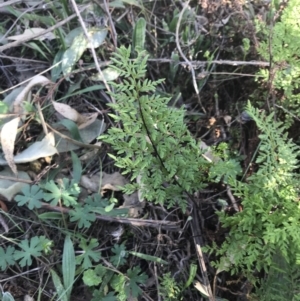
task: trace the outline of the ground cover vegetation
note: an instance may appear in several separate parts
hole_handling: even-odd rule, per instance
[[[0,113],[1,141],[0,200],[0,300],[90,300],[94,301],[163,300],[260,300],[273,301],[300,300],[299,167],[299,96],[300,0],[281,1],[145,1],[141,0],[91,1],[15,1],[0,2]]]

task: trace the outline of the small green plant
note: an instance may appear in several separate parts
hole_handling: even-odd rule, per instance
[[[168,301],[183,300],[178,298],[181,293],[181,291],[180,284],[176,283],[175,279],[172,277],[171,276],[171,272],[167,273],[164,275],[165,276],[160,278],[160,295],[164,298],[162,299]]]
[[[283,97],[275,102],[284,108],[287,117],[286,124],[290,126],[292,122],[291,113],[299,117],[300,109],[299,81],[300,67],[299,59],[297,55],[300,50],[300,39],[299,41],[300,31],[298,21],[300,17],[300,5],[298,0],[290,0],[287,4],[281,16],[280,21],[278,21],[274,24],[268,25],[259,21],[257,24],[258,33],[262,34],[263,38],[261,42],[258,50],[261,56],[268,61],[272,61],[271,75],[270,70],[262,69],[259,71],[259,75],[263,77],[265,82],[272,81],[272,88],[283,92]],[[270,20],[272,20],[275,14],[278,14],[279,6],[278,1],[273,1],[272,7],[275,8],[270,11]],[[276,98],[274,95],[273,100]]]
[[[300,225],[299,202],[298,196],[299,190],[299,177],[294,171],[298,166],[299,147],[287,138],[284,125],[280,122],[275,122],[273,113],[268,116],[248,104],[247,111],[256,123],[261,133],[258,137],[261,139],[258,156],[255,162],[259,164],[259,170],[248,178],[246,184],[231,178],[230,183],[236,197],[240,198],[244,210],[230,217],[224,212],[219,213],[220,220],[224,227],[228,227],[230,231],[225,241],[219,248],[215,245],[214,249],[221,259],[216,265],[221,270],[226,270],[236,275],[241,272],[257,285],[256,272],[265,271],[267,274],[271,267],[275,266],[274,258],[276,254],[289,264],[295,265],[300,252],[300,235],[298,230]]]
[[[94,293],[96,297],[92,300],[100,300],[100,295],[106,300],[127,300],[129,296],[136,297],[142,293],[139,284],[145,283],[147,275],[143,273],[139,267],[130,268],[126,267],[128,255],[157,262],[163,265],[168,263],[154,256],[126,250],[124,245],[114,245],[111,249],[111,255],[108,261],[103,259],[99,246],[98,238],[86,238],[79,232],[81,228],[88,229],[96,219],[96,214],[115,216],[126,215],[128,209],[115,209],[114,204],[97,193],[87,197],[84,203],[78,203],[78,196],[81,190],[76,181],[65,178],[56,182],[50,180],[43,184],[29,186],[25,185],[21,194],[16,196],[15,199],[19,206],[26,206],[33,211],[47,205],[46,201],[53,206],[61,205],[69,209],[68,211],[70,222],[77,224],[78,230],[74,233],[68,229],[68,223],[64,223],[66,229],[60,229],[61,234],[66,233],[63,252],[60,264],[51,266],[50,271],[58,299],[64,301],[71,301],[71,294],[75,278],[83,275],[84,282],[95,289]],[[13,242],[14,246],[8,243],[0,247],[0,267],[2,271],[17,264],[22,267],[30,266],[37,260],[44,260],[48,255],[54,256],[53,249],[55,242],[43,236],[34,236],[29,239],[25,239],[20,241],[7,239],[9,243]],[[36,213],[41,221],[67,221],[64,213]],[[80,179],[82,169],[78,158],[73,152],[72,156],[74,172],[74,178]],[[75,256],[74,244],[79,253]],[[101,279],[101,271],[106,272]],[[101,264],[100,260],[104,260],[105,265]],[[3,298],[10,297],[4,293]]]
[[[157,203],[164,204],[168,207],[179,205],[183,210],[187,204],[187,195],[205,187],[209,163],[202,157],[200,148],[197,142],[190,134],[184,122],[184,109],[169,108],[167,104],[170,99],[155,94],[157,87],[163,80],[153,81],[145,78],[148,56],[143,52],[139,52],[136,60],[130,60],[131,49],[122,46],[114,55],[112,60],[115,65],[111,66],[121,75],[122,79],[121,83],[111,83],[115,90],[112,95],[116,102],[110,106],[118,113],[111,116],[121,125],[110,129],[107,135],[102,136],[101,139],[111,144],[117,155],[110,155],[116,161],[116,165],[122,169],[124,174],[131,174],[131,180],[139,178],[139,184],[128,184],[124,189],[126,193],[131,193],[140,188],[142,196],[148,200]]]
[[[135,298],[139,296],[142,292],[138,284],[145,284],[148,277],[144,272],[143,274],[138,266],[131,269],[126,268],[124,269],[125,263],[126,265],[128,255],[134,253],[132,252],[126,251],[124,244],[118,245],[116,244],[112,249],[113,254],[110,258],[111,265],[109,267],[99,264],[95,267],[86,270],[83,277],[84,283],[90,287],[99,287],[99,289],[94,288],[92,301],[101,300],[106,300],[123,301],[128,300],[129,297]],[[142,254],[145,259],[146,259],[148,255]]]

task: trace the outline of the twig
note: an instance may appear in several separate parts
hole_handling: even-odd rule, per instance
[[[231,189],[229,185],[226,185],[226,188],[227,194],[232,203],[233,207],[236,212],[239,212],[240,211],[236,201],[232,193]]]
[[[0,223],[4,229],[4,233],[8,233],[9,231],[8,225],[7,224],[1,215],[0,216]]]
[[[154,264],[155,279],[157,290],[157,301],[161,301],[160,289],[159,280],[157,273],[157,266],[155,262]]]
[[[179,62],[179,64],[184,65],[192,66],[195,68],[205,67],[206,65],[210,64],[229,65],[233,66],[248,65],[264,67],[269,67],[270,63],[269,62],[261,61],[241,61],[221,60],[213,60],[209,61],[191,61]],[[149,58],[148,61],[158,62],[163,63],[169,63],[174,62],[174,60],[166,58],[153,59]]]
[[[111,89],[110,89],[104,76],[99,65],[99,64],[96,52],[87,30],[84,22],[79,11],[76,3],[75,0],[71,0],[71,2],[81,25],[84,33],[89,44],[92,54],[95,64],[97,70],[100,75],[101,75],[102,79],[103,82],[107,90],[107,91],[111,92]],[[111,99],[113,103],[115,102],[112,96]]]
[[[127,218],[117,217],[113,217],[102,215],[96,215],[96,218],[103,221],[120,223],[123,224],[128,224],[133,226],[144,227],[149,227],[156,228],[160,226],[161,227],[166,230],[173,231],[179,231],[181,221],[177,222],[168,221],[162,220],[157,221],[153,220],[143,219]],[[63,207],[55,206],[43,202],[42,207],[53,211],[57,211],[63,213],[69,213],[69,211],[73,209],[71,209]]]
[[[176,27],[176,45],[179,52],[181,56],[189,66],[192,74],[192,78],[193,84],[198,100],[203,112],[206,114],[206,111],[202,104],[200,97],[200,94],[196,80],[195,72],[193,67],[192,65],[183,52],[180,45],[179,38],[179,30],[183,15],[184,12],[187,8],[189,4],[190,0],[188,0],[184,5],[182,10],[179,15],[178,20]]]
[[[199,264],[202,274],[204,284],[203,284],[206,289],[208,296],[209,301],[215,301],[215,299],[213,295],[208,277],[207,270],[203,256],[201,245],[203,245],[202,234],[201,230],[199,226],[199,219],[197,214],[197,210],[194,209],[192,213],[192,220],[191,227],[193,235],[193,238],[197,255]]]
[[[35,182],[33,181],[20,178],[12,177],[8,176],[4,176],[0,175],[0,179],[8,180],[11,181],[24,183],[28,184],[32,184]]]

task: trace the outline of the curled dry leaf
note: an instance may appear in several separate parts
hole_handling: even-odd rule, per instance
[[[79,157],[80,161],[85,162],[86,162],[93,159],[97,154],[99,150],[100,149],[94,149],[90,151],[88,151],[81,156]],[[97,144],[100,148],[102,144],[103,143],[98,141],[98,142],[95,143],[96,146]]]
[[[44,158],[50,156],[51,156],[57,153],[57,150],[55,146],[55,141],[54,134],[51,132],[46,135],[42,141],[39,141],[35,142],[22,152],[13,157],[13,162],[17,164],[20,163],[25,163],[34,161],[40,158]],[[7,161],[0,157],[0,165],[8,165]],[[2,136],[1,134],[1,138],[2,140]]]
[[[78,124],[81,124],[84,120],[81,115],[81,114],[76,111],[76,110],[72,108],[68,105],[63,103],[60,103],[53,101],[52,102],[55,110],[64,117],[73,121]]]
[[[2,199],[9,201],[11,201],[15,195],[19,193],[25,185],[29,185],[24,183],[10,180],[9,181],[9,178],[13,177],[14,179],[14,175],[12,172],[9,168],[5,167],[0,173],[0,175],[4,178],[0,178],[0,195]],[[27,173],[23,171],[19,171],[18,174],[18,179],[23,179],[29,181],[30,181],[30,177]],[[7,177],[8,179],[4,179]]]
[[[7,163],[15,175],[17,175],[17,169],[14,160],[14,156],[13,154],[14,150],[14,146],[18,128],[18,125],[20,121],[20,120],[19,116],[4,124],[4,125],[1,131],[1,143],[4,156],[7,162]]]
[[[102,178],[101,182],[102,186],[101,188],[101,192],[102,196],[104,194],[106,190],[119,191],[120,191],[123,186],[128,183],[124,176],[123,176],[118,172],[116,172],[112,174],[108,174],[104,172],[102,172]]]
[[[44,158],[49,156],[53,156],[54,154],[58,153],[56,148],[55,147],[55,141],[54,134],[51,132],[46,135],[42,141],[39,141],[35,142],[22,152],[15,156],[14,161],[16,163],[25,163],[34,161],[40,158]]]
[[[32,88],[37,85],[41,85],[42,86],[47,84],[52,83],[49,79],[44,76],[40,75],[37,75],[31,79],[27,85],[20,93],[16,98],[14,102],[13,101],[13,106],[10,111],[13,113],[19,114],[23,113],[22,103],[26,98],[27,95]]]
[[[16,41],[26,39],[30,39],[30,37],[42,32],[46,30],[42,28],[29,28],[24,31],[23,34],[12,36],[11,36],[6,39],[10,40],[14,40]],[[46,39],[51,40],[56,38],[54,34],[51,32],[49,32],[45,34],[38,37],[33,38],[33,40],[39,40],[41,41]]]
[[[220,158],[214,155],[211,149],[205,142],[201,141],[199,146],[201,150],[205,151],[205,153],[201,155],[208,161],[211,162],[216,162],[220,160]]]
[[[102,172],[102,179],[100,179],[100,173],[95,174],[95,175],[90,178],[87,176],[83,176],[82,175],[80,184],[85,188],[93,192],[98,192],[100,187],[100,182],[101,184],[101,192],[102,196],[104,194],[106,190],[120,191],[121,187],[122,187],[129,182],[118,172],[116,172],[112,174],[108,174],[104,172]]]
[[[52,101],[55,110],[64,117],[75,122],[78,126],[78,129],[82,129],[88,126],[93,123],[94,123],[98,116],[98,113],[88,114],[86,115],[78,113],[77,111],[70,106],[69,105]]]
[[[92,192],[98,192],[99,190],[100,181],[100,177],[99,174],[96,174],[91,177],[89,177],[85,175],[82,176],[80,181],[80,185],[86,189]]]
[[[223,116],[224,122],[225,120],[226,125],[230,125],[231,121],[232,121],[232,117],[228,115],[224,115],[226,116]]]
[[[84,120],[82,123],[78,125],[78,129],[82,129],[87,127],[93,123],[94,123],[98,116],[98,113],[93,113],[91,114],[85,115],[81,115]]]
[[[194,282],[194,286],[205,298],[209,297],[209,295],[205,286],[198,281],[196,281]]]
[[[96,81],[112,81],[116,80],[120,75],[120,72],[116,70],[111,67],[107,67],[106,69],[102,70],[102,74],[98,73],[95,74],[90,77],[91,80]]]
[[[90,144],[93,140],[100,136],[106,129],[106,125],[103,120],[96,119],[93,123],[85,127],[86,128],[79,129],[79,133],[83,143],[75,140],[71,138],[71,133],[66,129],[61,129],[59,125],[53,125],[53,130],[54,128],[55,134],[56,146],[59,153],[68,151],[75,150],[81,147],[87,148],[98,149],[101,147],[96,144]],[[59,128],[59,130],[56,129]]]
[[[116,191],[120,191],[122,187],[128,183],[124,176],[122,176],[118,171],[112,174],[108,174],[102,171],[102,179],[100,179],[100,173],[96,174],[90,178],[84,175],[81,178],[80,185],[89,190],[93,192],[98,192],[100,191],[102,195],[108,190]],[[137,191],[129,195],[123,194],[124,201],[123,205],[119,208],[129,208],[128,216],[136,218],[140,216],[142,208],[145,206],[145,202],[140,202]],[[99,187],[101,182],[101,188]]]

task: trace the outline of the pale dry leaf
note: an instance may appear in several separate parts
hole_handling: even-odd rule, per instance
[[[206,297],[209,297],[209,295],[205,286],[198,281],[195,281],[194,283],[194,287],[203,295]]]
[[[79,129],[79,133],[83,143],[80,144],[79,142],[72,139],[71,137],[71,133],[66,129],[59,129],[59,134],[57,131],[55,134],[56,146],[58,150],[59,153],[68,151],[75,150],[81,147],[87,147],[92,146],[90,143],[104,132],[106,128],[106,125],[103,120],[96,119],[93,123],[86,127],[82,129]],[[58,128],[56,127],[61,127],[61,125],[53,125],[54,130]],[[95,148],[99,149],[96,144],[93,145],[97,146]]]
[[[116,172],[112,174],[108,174],[104,172],[102,172],[101,189],[101,194],[104,194],[106,190],[120,191],[123,186],[128,183],[124,176],[123,176],[118,172]]]
[[[43,139],[43,140],[35,142],[22,152],[18,154],[14,157],[14,162],[17,163],[25,163],[34,161],[40,158],[44,158],[50,156],[52,156],[58,152],[55,146],[55,140],[53,132],[49,132]]]
[[[100,175],[98,174],[96,174],[91,177],[89,177],[85,175],[82,176],[80,181],[80,185],[86,189],[92,192],[98,192],[99,190],[100,179]]]
[[[82,129],[87,127],[93,123],[94,123],[98,116],[98,113],[93,113],[91,114],[85,115],[81,115],[82,119],[82,123],[78,124],[78,129]]]
[[[120,191],[121,186],[122,187],[129,182],[118,172],[116,172],[112,174],[108,174],[104,172],[102,172],[102,179],[100,179],[100,173],[98,173],[89,178],[88,176],[83,175],[81,178],[80,184],[85,188],[93,192],[97,192],[99,191],[100,183],[101,185],[101,192],[102,196],[104,194],[106,190],[119,191]]]
[[[0,194],[1,198],[3,198],[8,201],[11,201],[15,195],[19,193],[25,185],[29,185],[28,184],[5,179],[0,179]],[[12,171],[7,167],[5,167],[0,173],[1,176],[6,177],[15,177]],[[18,174],[18,179],[30,180],[30,179],[29,175],[25,172],[23,171],[19,171]]]
[[[55,110],[64,117],[75,122],[76,124],[80,124],[84,122],[84,119],[81,114],[76,111],[75,109],[71,108],[72,107],[68,105],[63,103],[60,103],[53,101],[52,102]]]
[[[98,152],[100,150],[96,149],[92,149],[94,150],[88,151],[79,158],[80,160],[81,161],[86,162],[93,159]],[[94,144],[97,145],[100,147],[102,144],[102,142],[99,142],[99,141]]]
[[[212,127],[216,122],[217,121],[216,118],[212,117],[211,117],[208,122],[209,122],[208,128]]]
[[[14,40],[16,41],[26,39],[26,40],[30,39],[30,37],[42,32],[46,30],[42,28],[29,28],[24,31],[23,34],[12,36],[11,36],[6,39],[10,40]],[[56,38],[54,34],[51,32],[49,32],[45,34],[38,37],[33,38],[33,40],[39,40],[41,41],[46,39],[51,40]]]
[[[14,153],[13,155],[14,149],[14,145],[17,134],[18,126],[20,121],[20,117],[17,117],[6,123],[4,125],[1,131],[1,143],[4,156],[7,162],[7,163],[15,175],[17,175],[17,170],[16,166],[14,162]]]
[[[25,295],[24,300],[25,301],[35,301],[34,298],[28,295]]]
[[[223,116],[223,118],[226,124],[229,125],[231,123],[232,119],[232,117],[228,115],[224,115],[226,116]]]
[[[206,152],[201,155],[206,159],[206,160],[210,162],[210,163],[219,161],[220,159],[219,157],[214,155],[211,149],[205,142],[201,141],[199,146],[201,150],[205,151]]]
[[[38,75],[34,77],[28,83],[26,87],[20,92],[13,103],[13,108],[11,108],[11,112],[13,113],[20,114],[24,111],[22,107],[21,108],[22,103],[26,98],[26,97],[29,92],[34,86],[39,85],[43,86],[47,84],[52,83],[49,79],[44,76],[40,75]]]
[[[128,216],[132,218],[138,218],[141,214],[146,202],[145,201],[141,202],[138,195],[138,192],[135,192],[130,195],[124,194],[123,193],[124,202],[122,206],[119,207],[122,208],[128,208]]]
[[[120,75],[120,72],[110,67],[106,68],[107,69],[102,70],[102,74],[98,73],[95,74],[90,77],[91,80],[96,81],[113,81],[117,79]]]

